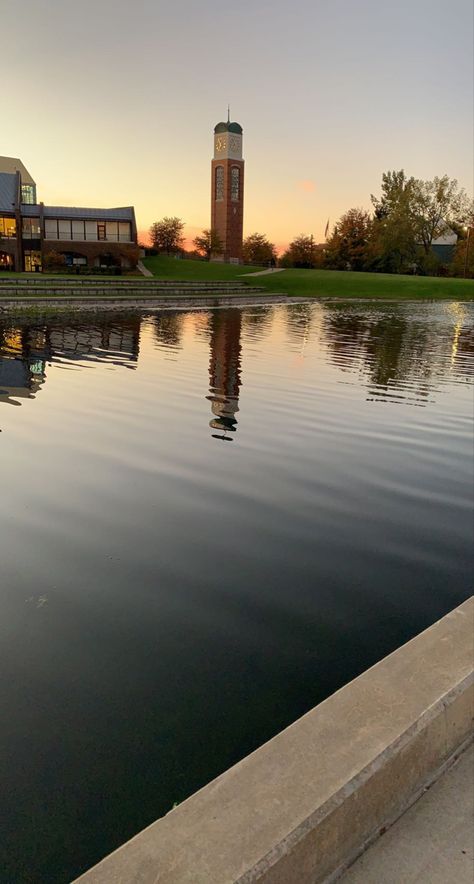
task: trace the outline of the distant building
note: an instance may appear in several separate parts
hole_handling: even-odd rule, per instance
[[[453,230],[448,229],[445,234],[432,241],[431,248],[433,253],[442,263],[447,264],[453,260],[458,236]]]
[[[244,176],[244,161],[242,157],[242,138],[243,130],[239,123],[231,122],[229,117],[228,122],[219,122],[214,129],[214,156],[211,166],[211,227],[217,230],[223,245],[223,254],[214,256],[230,263],[240,263],[242,259],[243,226]]]
[[[47,255],[52,252],[62,254],[68,266],[104,267],[113,264],[129,266],[137,244],[137,234],[134,207],[128,207],[107,209],[48,206],[37,202],[36,183],[19,159],[0,156],[0,270],[41,271]]]

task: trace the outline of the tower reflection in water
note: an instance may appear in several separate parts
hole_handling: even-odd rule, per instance
[[[210,383],[209,394],[206,398],[211,402],[211,408],[213,416],[209,424],[211,429],[218,431],[212,434],[213,438],[225,441],[232,441],[231,434],[236,432],[237,424],[236,414],[239,410],[239,395],[241,384],[241,341],[242,313],[239,309],[216,310],[210,317],[210,358],[209,367]]]

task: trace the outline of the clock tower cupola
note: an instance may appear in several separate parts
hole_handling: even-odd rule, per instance
[[[239,123],[231,122],[229,113],[227,122],[219,122],[214,129],[214,154],[211,167],[211,227],[217,231],[223,244],[223,253],[220,257],[227,262],[238,263],[242,260],[244,179],[244,161],[242,157],[242,140],[243,130]]]

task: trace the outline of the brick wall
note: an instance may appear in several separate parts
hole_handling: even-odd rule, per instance
[[[42,248],[43,258],[47,253],[52,251],[62,253],[73,253],[76,255],[86,257],[89,268],[95,266],[95,260],[101,256],[111,254],[118,262],[121,256],[125,254],[129,250],[136,250],[135,243],[119,243],[107,241],[94,241],[90,242],[82,241],[70,241],[50,240],[44,239],[42,243]]]
[[[223,259],[227,260],[234,258],[242,261],[243,219],[244,175],[244,160],[214,159],[211,165],[211,226],[217,230],[223,243],[224,249]],[[215,171],[217,166],[222,166],[224,170],[224,200],[215,200]],[[239,192],[239,201],[231,201],[231,170],[233,166],[240,169]]]

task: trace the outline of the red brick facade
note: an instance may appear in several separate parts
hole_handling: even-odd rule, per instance
[[[244,174],[244,161],[225,158],[221,159],[213,159],[211,166],[211,227],[217,230],[222,241],[224,250],[222,256],[225,261],[235,260],[242,261],[243,222]],[[216,185],[216,167],[223,167],[223,198],[217,198]],[[232,167],[239,169],[239,186],[238,199],[232,199]]]
[[[105,263],[104,259],[110,259],[112,263],[121,264],[125,267],[130,266],[135,266],[139,256],[138,247],[133,243],[97,242],[49,240],[43,239],[42,244],[42,251],[43,261],[51,251],[62,254],[72,254],[86,259],[90,268]]]

